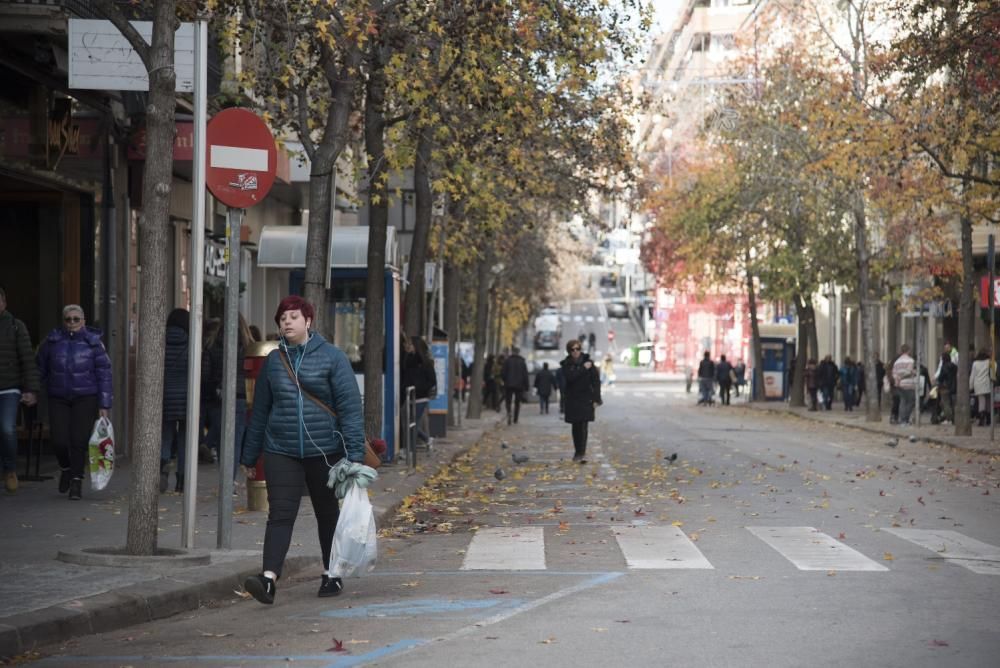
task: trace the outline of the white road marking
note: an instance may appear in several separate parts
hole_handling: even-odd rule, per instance
[[[747,527],[748,530],[782,555],[800,570],[853,571],[887,571],[888,569],[846,545],[819,531],[812,527]]]
[[[980,574],[1000,575],[1000,548],[968,537],[958,532],[949,530],[900,529],[889,528],[883,530],[905,540],[937,553],[945,560],[964,567],[973,572]]]
[[[581,322],[583,321],[583,317],[580,315],[577,315],[573,316],[573,321],[576,322]]]
[[[606,321],[606,319],[604,316],[600,316],[596,318],[596,321],[602,323]]]
[[[480,529],[475,533],[469,546],[461,570],[542,570],[546,569],[544,551],[544,535],[542,527],[515,527],[511,528],[488,528]]]
[[[712,565],[680,528],[673,526],[643,526],[641,527],[629,527],[615,530],[615,537],[624,556],[628,567],[632,569],[714,569]]]
[[[662,392],[657,392],[652,395],[656,398],[660,399],[664,399],[666,398],[666,394]]]
[[[587,315],[586,317],[585,315],[585,321],[588,322],[593,322],[595,318],[591,315]]]

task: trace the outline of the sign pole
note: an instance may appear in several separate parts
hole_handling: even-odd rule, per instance
[[[231,549],[231,520],[233,509],[232,493],[234,482],[234,466],[236,431],[235,424],[237,371],[239,338],[239,311],[238,306],[240,277],[242,209],[230,208],[228,212],[226,235],[227,239],[226,256],[227,263],[224,332],[224,350],[222,392],[222,429],[220,447],[217,545],[218,549]]]
[[[990,435],[991,443],[995,438],[995,420],[996,416],[994,396],[993,377],[995,373],[996,362],[995,304],[996,294],[994,282],[995,272],[995,236],[991,233],[988,237],[988,256],[987,260],[989,275],[988,291],[990,328],[990,348],[991,352],[990,373],[991,381],[989,399],[990,421]]]
[[[194,96],[195,108],[194,139],[192,225],[190,241],[191,255],[189,278],[191,309],[189,331],[188,386],[184,444],[187,454],[186,458],[182,521],[182,547],[189,550],[195,547],[198,451],[200,438],[200,403],[204,268],[205,206],[205,145],[207,114],[207,17],[200,15],[196,21],[195,40],[195,75]]]

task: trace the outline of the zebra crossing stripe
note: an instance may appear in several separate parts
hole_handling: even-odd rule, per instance
[[[950,530],[899,529],[889,528],[883,530],[905,540],[937,553],[946,561],[954,563],[978,574],[1000,575],[1000,548],[968,537],[958,532]]]
[[[746,527],[750,532],[769,545],[799,569],[808,571],[821,570],[844,571],[887,571],[888,569],[846,545],[819,531],[812,527]]]
[[[630,569],[715,569],[712,565],[697,548],[694,544],[677,526],[640,526],[615,530],[615,537]]]
[[[463,561],[462,570],[542,570],[546,569],[544,550],[544,527],[516,527],[514,528],[483,528],[478,530],[473,537]]]

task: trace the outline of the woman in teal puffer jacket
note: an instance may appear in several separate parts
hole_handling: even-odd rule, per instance
[[[251,421],[247,430],[241,462],[248,478],[253,478],[256,461],[263,451],[269,510],[263,553],[263,572],[245,580],[245,589],[262,603],[273,604],[275,589],[289,546],[301,496],[301,483],[305,479],[316,516],[324,570],[328,567],[339,508],[335,491],[327,486],[329,470],[344,457],[353,462],[364,462],[364,436],[361,397],[352,367],[345,354],[311,329],[314,307],[299,296],[288,296],[280,303],[275,318],[282,336],[279,349],[270,353],[256,381]],[[343,589],[341,580],[323,574],[318,596],[336,596]]]

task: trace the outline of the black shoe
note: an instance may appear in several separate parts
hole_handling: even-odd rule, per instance
[[[64,494],[69,490],[71,481],[71,474],[69,468],[61,470],[58,487],[59,493]]]
[[[80,500],[82,495],[82,480],[78,478],[75,478],[70,481],[69,488],[69,500]]]
[[[342,578],[331,578],[327,575],[323,573],[321,585],[318,591],[318,597],[330,597],[339,595],[343,589]]]
[[[182,493],[184,490],[184,475],[180,473],[176,474],[176,479],[175,492]]]
[[[267,577],[262,574],[258,574],[247,578],[244,583],[244,589],[254,597],[258,601],[264,604],[273,604],[276,591],[274,580]]]

